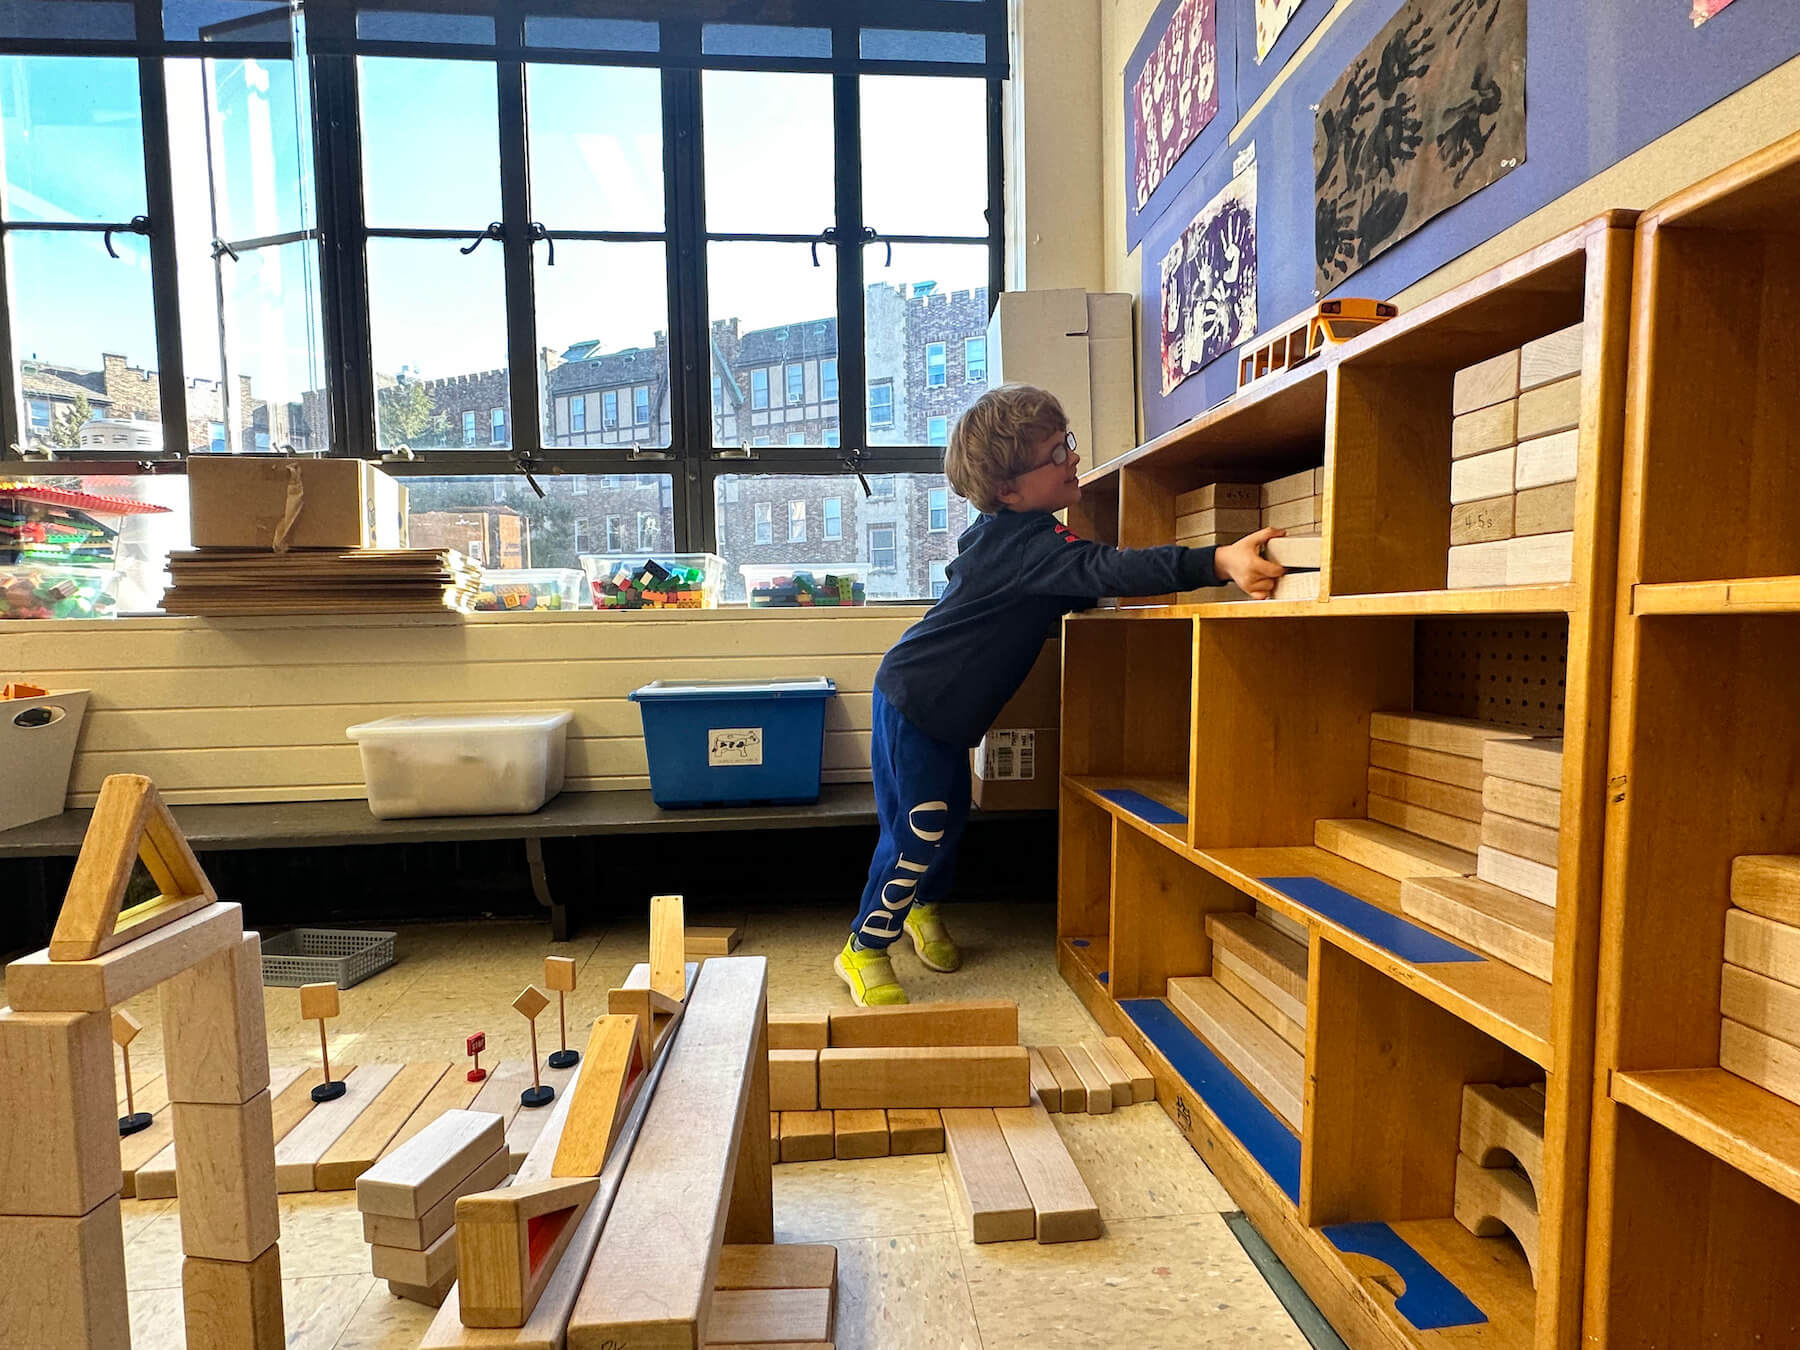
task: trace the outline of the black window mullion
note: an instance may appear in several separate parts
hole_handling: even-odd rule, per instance
[[[522,61],[504,58],[495,64],[498,90],[499,144],[504,240],[505,302],[507,319],[510,438],[516,455],[529,460],[543,449],[543,426],[537,376],[539,361],[536,342],[535,286],[526,123],[525,71]],[[516,4],[503,0],[496,21],[502,45],[522,46],[524,20]]]
[[[669,388],[673,460],[676,547],[684,551],[716,551],[714,505],[706,463],[714,447],[710,392],[711,342],[704,204],[704,168],[701,73],[691,68],[665,68],[662,77],[666,247],[669,314]],[[664,50],[697,53],[701,39],[698,24],[664,23],[662,29]]]
[[[10,310],[11,272],[8,254],[10,238],[4,227],[0,227],[0,386],[8,396],[0,398],[0,458],[8,457],[11,447],[25,445],[23,430],[29,421],[21,422],[24,400],[20,371],[14,357]]]
[[[181,336],[181,322],[177,268],[175,218],[165,72],[161,57],[148,55],[138,59],[141,122],[146,188],[146,211],[151,224],[147,242],[150,255],[154,326],[159,375],[159,403],[164,455],[188,451],[187,394]],[[137,0],[138,32],[161,36],[161,0]]]
[[[324,338],[327,361],[328,442],[333,455],[378,458],[372,344],[366,264],[366,232],[361,190],[360,115],[355,57],[318,54],[309,55],[314,128],[316,210],[321,234],[320,263]],[[347,34],[353,29],[354,13],[331,5],[308,13],[308,38]]]
[[[1003,81],[990,79],[987,84],[987,138],[989,162],[988,184],[989,202],[987,210],[990,249],[988,311],[990,318],[997,304],[998,296],[1005,288],[1004,148]]]
[[[836,167],[837,263],[838,352],[840,445],[851,456],[869,446],[866,419],[867,375],[865,330],[862,183],[860,152],[861,106],[859,76],[852,74],[834,76],[834,142]],[[855,51],[860,34],[855,26],[839,26],[833,38],[838,51]]]

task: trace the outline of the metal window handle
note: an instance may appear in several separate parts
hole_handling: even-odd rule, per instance
[[[840,453],[837,457],[838,461],[857,476],[866,498],[873,498],[872,488],[862,467],[863,453],[860,449],[850,448]]]
[[[532,221],[529,227],[529,241],[533,244],[542,241],[548,245],[548,266],[555,266],[554,245],[554,237],[540,222]]]
[[[467,246],[458,250],[465,256],[472,254],[484,240],[492,239],[498,241],[504,241],[505,235],[503,226],[501,222],[493,222]]]
[[[817,269],[820,265],[817,246],[822,242],[831,244],[835,246],[839,241],[837,227],[831,226],[825,228],[811,244],[812,265]]]
[[[212,241],[212,256],[215,262],[223,256],[228,256],[235,262],[241,261],[239,254],[231,245],[222,239],[216,238]]]
[[[891,241],[881,239],[877,231],[872,227],[864,226],[861,231],[861,237],[864,242],[874,242],[878,240],[884,243],[886,255],[884,266],[888,268],[892,267],[893,250]]]
[[[119,232],[128,232],[148,237],[152,229],[150,217],[144,215],[140,215],[133,218],[129,223],[107,227],[103,233],[103,243],[110,256],[117,260],[120,256],[114,247],[112,236]]]

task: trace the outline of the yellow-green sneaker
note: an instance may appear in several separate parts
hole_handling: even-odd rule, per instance
[[[856,950],[853,939],[848,939],[834,961],[834,968],[850,989],[854,1002],[859,1006],[883,1006],[907,1004],[909,1000],[904,988],[899,984],[886,951],[878,949]]]
[[[921,962],[934,971],[946,973],[959,969],[962,959],[960,949],[947,932],[936,904],[915,904],[911,908],[904,922],[904,927]]]

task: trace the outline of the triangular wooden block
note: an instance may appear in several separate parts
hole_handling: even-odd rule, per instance
[[[629,1015],[609,1015],[597,1018],[587,1044],[551,1170],[553,1178],[598,1177],[643,1073],[644,1059],[638,1034],[639,1018]]]
[[[686,957],[684,899],[680,896],[652,897],[650,921],[650,984],[652,989],[678,1002],[684,1001],[686,994]]]
[[[655,1049],[682,1004],[652,989],[644,988],[619,988],[608,991],[608,1012],[612,1015],[636,1018],[635,1032],[642,1061],[647,1064],[654,1060]]]
[[[217,901],[217,897],[177,825],[148,777],[115,774],[104,780],[49,947],[51,962],[87,961]],[[156,898],[122,911],[122,907],[134,866],[140,859],[161,891]]]
[[[596,1177],[524,1183],[460,1198],[456,1205],[457,1263],[461,1320],[466,1327],[521,1328],[530,1316],[569,1243],[577,1225],[599,1188]]]

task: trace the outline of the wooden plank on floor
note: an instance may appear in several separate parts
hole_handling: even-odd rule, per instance
[[[126,1157],[126,1146],[139,1139],[156,1134],[165,1141],[164,1146],[148,1160],[133,1163],[132,1170],[125,1175],[136,1197],[145,1200],[178,1196],[176,1151],[172,1130],[172,1116],[159,1113],[149,1129],[121,1140],[122,1164]],[[272,1067],[270,1074],[270,1093],[273,1101],[306,1071],[301,1064]],[[314,1070],[313,1083],[320,1081],[320,1071]]]
[[[836,1247],[829,1244],[782,1243],[778,1244],[727,1244],[722,1250],[715,1285],[716,1290],[739,1289],[836,1289],[838,1254]]]
[[[956,1046],[1012,1046],[1018,1044],[1018,1007],[1013,1000],[967,1000],[841,1010],[830,1013],[830,1047],[841,1048]]]
[[[506,1140],[515,1168],[522,1163],[543,1132],[546,1124],[552,1116],[555,1104],[554,1100],[550,1106],[517,1110],[507,1127]],[[540,1066],[540,1081],[556,1090],[558,1100],[566,1093],[579,1068],[578,1064],[564,1068],[552,1068],[547,1065]]]
[[[447,1062],[409,1064],[397,1073],[380,1095],[319,1159],[314,1175],[315,1189],[326,1191],[353,1189],[357,1177],[381,1157],[388,1144],[452,1066]]]
[[[319,1104],[276,1145],[276,1176],[278,1192],[289,1193],[315,1189],[315,1171],[318,1160],[354,1124],[358,1116],[375,1101],[404,1066],[397,1064],[361,1065],[344,1077],[346,1093],[336,1100]]]
[[[1029,1102],[1029,1054],[1022,1045],[853,1048],[829,1048],[819,1054],[819,1105],[821,1109],[1020,1105]]]
[[[1047,1243],[1098,1239],[1102,1230],[1099,1209],[1048,1114],[1038,1103],[1026,1108],[1000,1108],[993,1113],[1034,1209],[1037,1241]]]
[[[1038,1051],[1058,1085],[1061,1112],[1082,1113],[1087,1110],[1087,1089],[1080,1077],[1075,1071],[1064,1049],[1056,1046],[1041,1046]]]
[[[1104,1044],[1116,1063],[1126,1072],[1132,1087],[1132,1100],[1134,1104],[1152,1101],[1155,1096],[1156,1086],[1154,1076],[1120,1036],[1110,1036],[1105,1039]]]
[[[1105,1114],[1112,1112],[1114,1100],[1111,1083],[1101,1071],[1085,1048],[1080,1045],[1066,1045],[1061,1048],[1082,1085],[1086,1099],[1086,1113],[1091,1114]]]
[[[467,1067],[460,1063],[452,1066],[427,1095],[377,1157],[386,1157],[447,1111],[469,1109],[484,1086],[484,1082],[470,1082],[467,1077]]]
[[[992,1109],[986,1108],[958,1108],[942,1110],[947,1152],[958,1197],[971,1222],[972,1239],[976,1244],[1006,1241],[1029,1240],[1035,1236],[1035,1210]]]
[[[1110,1084],[1114,1107],[1129,1106],[1133,1100],[1133,1090],[1130,1076],[1118,1065],[1102,1040],[1097,1039],[1083,1042],[1082,1046],[1103,1078]]]

